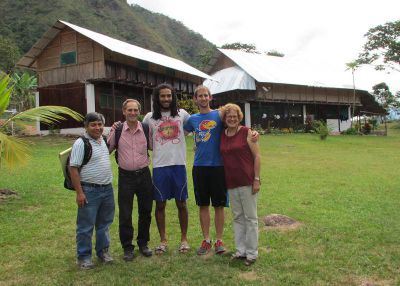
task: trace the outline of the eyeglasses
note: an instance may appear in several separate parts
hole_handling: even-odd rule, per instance
[[[239,117],[236,115],[227,115],[226,118],[229,119],[236,119]]]

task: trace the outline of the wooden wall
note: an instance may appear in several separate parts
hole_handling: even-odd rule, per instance
[[[65,106],[85,116],[87,109],[86,99],[85,96],[85,85],[82,83],[70,83],[72,84],[57,85],[49,87],[45,87],[39,88],[39,100],[40,106],[50,105],[54,105]],[[57,124],[57,128],[68,128],[83,127],[83,122],[78,122],[72,119],[67,119],[69,120],[63,121],[59,124]],[[47,130],[49,126],[41,124],[41,130]]]
[[[125,64],[106,61],[105,65],[106,75],[106,80],[113,81],[119,83],[124,83],[132,85],[136,85],[140,87],[144,86],[148,88],[153,88],[159,84],[165,82],[173,86],[178,93],[183,93],[192,94],[197,86],[200,82],[197,80],[194,82],[187,79],[176,77],[176,73],[173,75],[167,75],[150,71],[142,70]],[[183,75],[182,73],[177,75]]]
[[[37,63],[38,83],[39,87],[44,87],[52,85],[56,85],[80,81],[84,81],[88,79],[99,78],[104,78],[105,74],[104,57],[103,47],[91,40],[68,28],[63,29],[44,50],[38,58]],[[76,51],[76,64],[61,65],[61,53]]]
[[[131,98],[135,99],[139,101],[141,105],[141,114],[145,115],[146,113],[151,111],[151,99],[152,89],[144,87],[128,86],[123,84],[109,83],[102,82],[95,85],[95,99],[96,111],[101,113],[105,116],[106,122],[106,126],[111,126],[113,122],[120,120],[121,121],[125,121],[124,117],[122,113],[122,104],[126,99]]]
[[[353,90],[347,89],[342,89],[317,87],[277,84],[257,84],[256,97],[258,100],[274,102],[310,102],[334,104],[353,104]],[[360,95],[356,93],[356,104],[360,105]]]

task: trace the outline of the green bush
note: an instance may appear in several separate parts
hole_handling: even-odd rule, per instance
[[[352,128],[348,128],[348,129],[341,132],[342,135],[359,135],[359,133],[357,129],[353,127]]]
[[[192,99],[180,99],[182,100],[178,100],[178,104],[179,108],[185,109],[189,114],[194,114],[199,112],[198,106],[196,105]]]
[[[317,120],[313,122],[314,131],[315,130],[317,134],[319,134],[321,140],[325,140],[329,134],[329,130],[326,123],[322,121]]]

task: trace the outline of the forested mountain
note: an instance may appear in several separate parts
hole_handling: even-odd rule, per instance
[[[5,63],[14,57],[18,59],[20,55],[28,51],[35,41],[41,37],[43,33],[59,19],[87,28],[130,43],[148,49],[173,57],[178,58],[198,68],[202,68],[203,55],[208,53],[216,47],[197,33],[188,29],[182,23],[161,14],[151,12],[137,5],[130,5],[124,0],[46,0],[42,1],[30,0],[0,0],[0,69],[4,67]]]

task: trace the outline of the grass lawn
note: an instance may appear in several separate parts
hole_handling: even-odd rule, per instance
[[[161,257],[146,258],[139,256],[131,263],[125,263],[122,259],[122,252],[119,244],[117,211],[111,230],[111,250],[116,262],[112,265],[96,265],[95,269],[88,271],[79,271],[75,264],[75,231],[76,209],[75,194],[62,188],[62,176],[57,156],[60,151],[70,146],[72,141],[57,137],[32,138],[32,159],[28,165],[12,171],[1,169],[0,174],[0,189],[11,189],[18,192],[18,197],[0,201],[0,285],[208,285],[212,284],[225,285],[400,285],[400,180],[398,169],[400,158],[400,131],[390,130],[388,137],[346,136],[331,136],[325,141],[320,141],[316,135],[299,135],[261,136],[260,141],[262,152],[262,187],[258,203],[258,211],[260,219],[260,257],[252,267],[246,267],[240,262],[231,262],[228,256],[217,256],[197,257],[195,251],[202,239],[199,225],[198,212],[195,205],[190,171],[193,160],[192,141],[188,139],[189,213],[189,239],[192,249],[186,256],[177,252],[180,234],[176,209],[172,201],[167,206],[167,230],[169,238],[169,252]],[[261,218],[272,213],[286,214],[304,224],[299,229],[287,231],[265,230]],[[231,212],[226,209],[225,242],[229,250],[234,250]],[[153,217],[150,246],[154,248],[160,240]],[[137,210],[136,205],[134,211],[135,225]],[[114,161],[114,174],[116,178],[116,170]]]

